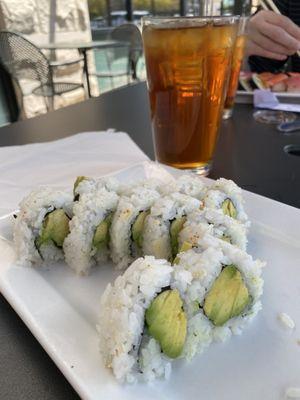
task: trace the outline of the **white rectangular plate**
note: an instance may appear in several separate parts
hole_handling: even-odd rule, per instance
[[[300,91],[299,93],[281,92],[274,92],[274,93],[280,102],[285,103],[299,104],[300,95]],[[242,90],[238,90],[237,93],[236,99],[236,103],[248,104],[253,103],[253,92],[247,92]]]
[[[249,251],[253,256],[268,261],[264,271],[265,287],[263,298],[263,309],[252,323],[246,328],[241,336],[234,336],[226,343],[214,344],[190,363],[179,361],[174,363],[173,372],[169,381],[156,381],[152,384],[122,385],[118,384],[110,371],[104,367],[98,349],[96,328],[99,300],[107,283],[113,281],[118,274],[109,264],[93,270],[89,277],[77,277],[63,264],[44,269],[32,269],[17,267],[14,261],[15,257],[11,239],[12,224],[11,217],[0,220],[0,289],[4,295],[69,381],[83,399],[96,400],[158,399],[253,400],[270,400],[283,399],[287,387],[300,387],[300,287],[300,210],[245,191],[246,209],[252,222],[249,240]],[[148,177],[155,173],[155,169],[144,163],[116,174],[116,178],[126,181]],[[287,312],[296,323],[296,328],[291,331],[284,328],[277,319],[280,312]],[[174,170],[168,170],[176,176],[181,173]]]

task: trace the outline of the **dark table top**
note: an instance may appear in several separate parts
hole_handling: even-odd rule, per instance
[[[284,151],[284,147],[290,145],[298,146],[298,155],[300,143],[300,134],[286,136],[278,132],[273,125],[267,125],[256,122],[252,116],[253,110],[250,104],[236,104],[233,118],[223,122],[212,171],[210,176],[214,178],[222,176],[232,179],[243,188],[299,208],[300,204],[300,156],[290,155]],[[101,130],[109,128],[126,131],[150,158],[154,158],[151,134],[149,106],[145,83],[140,83],[106,93],[97,98],[93,98],[77,104],[31,119],[15,123],[0,129],[0,146],[5,146],[53,140],[84,131]]]
[[[239,104],[236,108],[232,119],[223,122],[211,176],[215,178],[222,176],[232,179],[243,188],[300,208],[300,156],[289,155],[283,150],[286,145],[294,145],[300,147],[300,135],[283,136],[273,126],[256,123],[252,117],[252,106]],[[127,132],[149,157],[154,157],[151,135],[150,118],[148,100],[145,83],[141,83],[125,88],[119,89],[68,107],[29,120],[18,122],[0,129],[0,146],[6,146],[53,140],[71,135],[79,132],[101,130],[113,128]],[[3,297],[0,297],[0,398],[7,400],[27,399],[36,400],[61,400],[78,399],[77,395],[36,340]]]

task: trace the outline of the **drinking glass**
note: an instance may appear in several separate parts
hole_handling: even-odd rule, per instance
[[[211,166],[224,105],[226,88],[234,44],[237,36],[239,16],[223,17],[209,17],[144,17],[142,23],[142,30],[147,76],[148,91],[150,100],[152,128],[156,159],[160,162],[177,168],[190,170],[203,175],[207,175]]]
[[[241,17],[239,21],[238,33],[233,53],[233,57],[231,66],[230,75],[226,97],[225,102],[223,114],[223,119],[227,119],[232,116],[233,112],[234,103],[239,81],[239,77],[244,55],[244,51],[246,39],[245,30],[248,18],[249,17]]]

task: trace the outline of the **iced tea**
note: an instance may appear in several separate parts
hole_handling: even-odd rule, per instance
[[[158,161],[178,168],[193,169],[206,173],[213,156],[221,117],[225,99],[225,92],[228,80],[233,46],[235,42],[237,31],[237,18],[214,18],[209,17],[194,19],[171,19],[167,22],[151,23],[147,25],[144,20],[143,35],[148,87],[151,109],[151,117],[156,157]]]

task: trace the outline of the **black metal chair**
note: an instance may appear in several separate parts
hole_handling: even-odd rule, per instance
[[[8,110],[9,119],[8,117],[9,122],[14,122],[18,120],[20,116],[20,109],[18,100],[13,83],[10,75],[2,65],[0,61],[0,92],[2,91],[2,97],[0,93],[0,99],[1,97],[4,104],[4,109]]]
[[[38,82],[36,87],[32,89],[30,94],[33,94],[44,97],[46,105],[48,111],[54,109],[54,96],[63,94],[84,87],[82,83],[64,82],[55,82],[53,79],[53,69],[56,65],[51,66],[50,62],[38,47],[24,37],[17,33],[9,31],[0,31],[0,61],[19,88],[23,96],[28,95],[23,90],[20,81],[26,79]],[[78,60],[72,62],[77,64]]]

